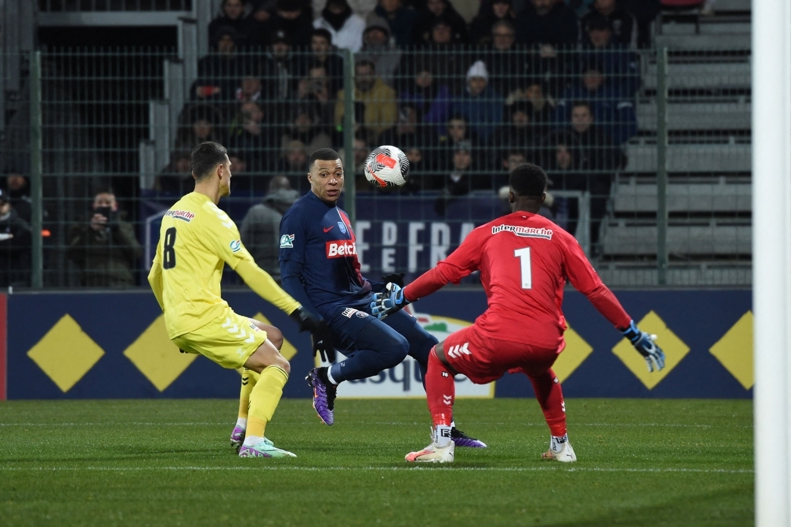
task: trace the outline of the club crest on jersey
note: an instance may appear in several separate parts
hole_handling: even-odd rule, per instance
[[[551,240],[554,232],[551,229],[522,226],[506,225],[492,226],[492,235],[502,232],[510,232],[520,237],[539,238]]]
[[[326,258],[340,258],[353,256],[357,255],[356,247],[353,241],[347,240],[336,240],[332,241],[326,242]]]
[[[230,242],[229,246],[232,252],[237,252],[241,249],[242,245],[240,240],[234,240]]]
[[[295,234],[285,234],[281,236],[280,241],[280,248],[293,248],[293,242],[295,238]]]
[[[341,221],[337,222],[338,225],[340,230],[343,234],[347,234],[347,230],[345,224],[342,222]]]
[[[369,316],[367,313],[358,310],[354,308],[345,308],[343,312],[342,311],[342,315],[348,318],[352,318],[353,315],[359,318],[365,318]]]

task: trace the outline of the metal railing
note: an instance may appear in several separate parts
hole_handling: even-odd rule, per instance
[[[234,163],[233,196],[222,204],[240,226],[248,209],[263,198],[273,177],[282,175],[301,193],[308,191],[306,160],[312,150],[326,145],[343,153],[347,172],[344,206],[355,217],[363,271],[372,275],[391,270],[419,273],[449,253],[474,226],[493,219],[507,208],[498,193],[507,183],[508,167],[522,161],[536,162],[548,170],[552,203],[544,212],[577,236],[608,285],[741,285],[750,284],[750,56],[745,50],[562,52],[546,59],[527,50],[494,52],[472,47],[442,53],[423,48],[316,57],[306,52],[279,57],[270,50],[197,55],[152,50],[53,50],[20,57],[31,64],[24,117],[10,123],[3,149],[7,175],[13,170],[30,180],[32,239],[21,260],[0,262],[0,269],[16,271],[4,284],[18,287],[143,286],[161,212],[192,187],[188,158],[190,149],[203,140],[218,140],[228,147]],[[393,144],[405,151],[412,164],[408,185],[397,192],[377,192],[361,177],[365,155],[379,144]],[[110,237],[90,227],[95,194],[111,187],[121,208]]]

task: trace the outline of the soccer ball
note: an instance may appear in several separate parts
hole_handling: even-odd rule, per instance
[[[407,183],[409,172],[409,160],[402,150],[394,146],[388,145],[383,145],[373,150],[367,157],[364,168],[364,173],[367,180],[373,185],[379,188],[400,187]]]

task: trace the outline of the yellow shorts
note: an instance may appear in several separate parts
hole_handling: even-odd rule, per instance
[[[185,352],[203,355],[223,367],[231,369],[237,369],[243,366],[249,358],[267,339],[267,333],[259,329],[251,319],[238,315],[228,307],[224,314],[203,327],[191,332],[172,339],[173,343]]]

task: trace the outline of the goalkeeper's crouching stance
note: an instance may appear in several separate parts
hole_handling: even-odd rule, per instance
[[[376,294],[370,310],[381,319],[396,312],[408,304],[434,292],[450,282],[457,283],[464,277],[479,269],[489,307],[473,324],[454,333],[431,350],[425,379],[427,400],[433,423],[432,444],[405,457],[408,462],[453,462],[455,445],[449,429],[455,396],[454,375],[463,374],[476,384],[486,384],[499,378],[507,372],[524,374],[529,378],[550,430],[550,449],[541,456],[545,459],[566,462],[576,462],[576,455],[568,439],[564,401],[559,381],[551,367],[565,347],[564,336],[566,325],[561,308],[564,288],[567,281],[587,297],[597,310],[623,334],[646,360],[649,372],[661,370],[665,363],[664,353],[654,342],[654,337],[640,330],[610,290],[603,284],[575,239],[560,227],[537,214],[546,197],[547,175],[537,166],[524,163],[511,172],[509,199],[512,213],[475,229],[449,257],[405,287],[387,283],[385,292]]]

